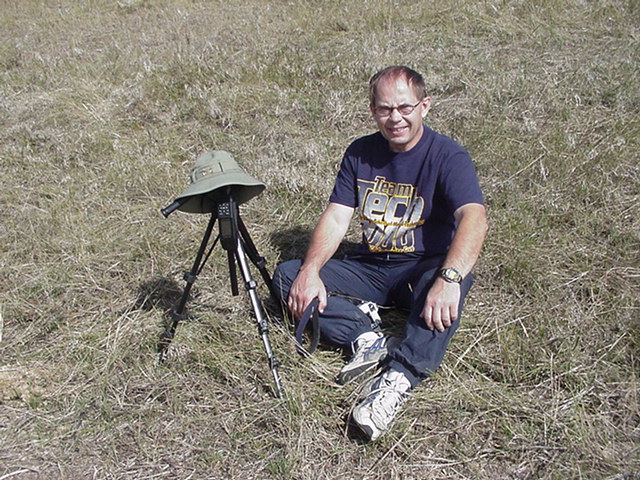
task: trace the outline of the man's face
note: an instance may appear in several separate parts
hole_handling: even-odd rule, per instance
[[[403,77],[398,78],[386,78],[381,80],[377,87],[375,105],[371,105],[371,112],[380,131],[389,144],[391,150],[397,152],[404,152],[409,150],[417,144],[423,133],[423,121],[429,110],[432,101],[428,96],[423,99],[417,98],[413,90]],[[416,106],[411,113],[403,115],[398,108]]]

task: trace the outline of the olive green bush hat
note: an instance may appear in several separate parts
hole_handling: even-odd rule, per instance
[[[229,194],[233,197],[237,204],[241,204],[260,194],[266,188],[265,184],[248,175],[237,163],[230,153],[223,151],[210,151],[199,156],[190,172],[190,180],[189,185],[175,200],[190,198],[177,209],[190,213],[208,213],[214,210],[218,202],[225,200]]]

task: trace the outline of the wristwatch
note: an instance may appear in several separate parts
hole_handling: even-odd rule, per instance
[[[454,268],[450,267],[441,269],[439,273],[442,278],[446,281],[450,283],[456,283],[460,284],[463,278],[459,272]]]

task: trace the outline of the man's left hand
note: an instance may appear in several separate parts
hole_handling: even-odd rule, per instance
[[[460,298],[460,285],[456,283],[450,283],[439,277],[434,283],[427,296],[423,310],[420,316],[425,320],[427,327],[431,330],[435,329],[441,332],[450,327],[454,321],[458,319],[458,306]]]

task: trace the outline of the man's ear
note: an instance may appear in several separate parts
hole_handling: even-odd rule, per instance
[[[428,97],[425,97],[421,105],[422,110],[421,113],[422,118],[425,118],[430,110],[432,102],[430,97],[426,96]]]

